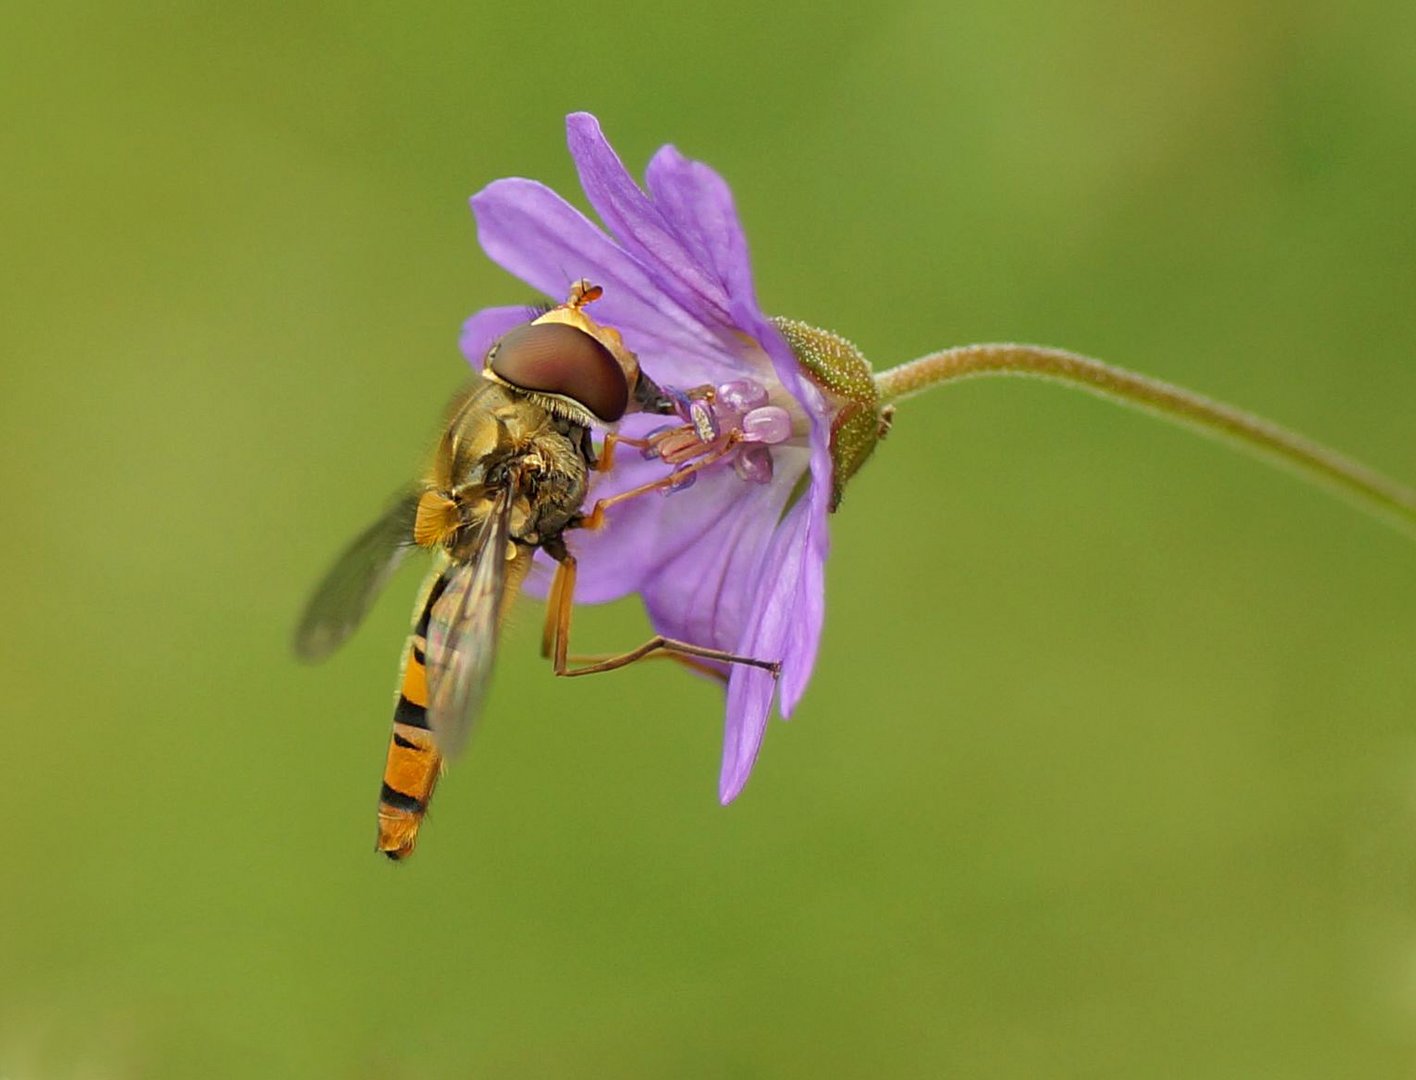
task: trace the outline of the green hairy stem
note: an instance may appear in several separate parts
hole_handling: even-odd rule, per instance
[[[1074,386],[1125,405],[1134,406],[1289,467],[1310,479],[1319,481],[1408,532],[1416,535],[1416,492],[1317,443],[1253,415],[1178,387],[1063,350],[1041,346],[1010,344],[978,344],[943,350],[877,374],[874,379],[882,403],[896,402],[946,382],[991,375],[1031,376]]]

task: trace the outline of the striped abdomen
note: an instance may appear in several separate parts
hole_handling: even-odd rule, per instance
[[[442,768],[442,759],[430,730],[427,709],[429,701],[425,652],[430,611],[447,583],[439,574],[428,589],[406,647],[380,796],[377,850],[394,860],[400,860],[413,852],[417,835]]]

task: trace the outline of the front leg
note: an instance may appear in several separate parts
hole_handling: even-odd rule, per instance
[[[641,450],[648,449],[650,445],[649,440],[622,436],[613,432],[606,434],[602,443],[598,457],[592,459],[591,464],[596,472],[608,472],[613,466],[616,447],[621,444]]]
[[[726,457],[742,440],[739,432],[729,432],[719,438],[705,454],[689,464],[673,470],[657,480],[651,481],[629,490],[596,501],[588,514],[579,514],[570,521],[566,528],[579,528],[595,531],[604,526],[605,512],[612,506],[651,492],[677,487],[688,477]]]

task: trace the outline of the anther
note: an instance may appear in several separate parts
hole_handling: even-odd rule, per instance
[[[740,379],[724,383],[717,387],[717,405],[738,414],[743,414],[767,404],[769,396],[767,390],[760,384],[750,379]]]
[[[771,444],[784,442],[791,436],[791,416],[781,407],[768,405],[753,409],[744,416],[741,425],[744,441]]]
[[[770,483],[773,475],[773,460],[771,452],[766,445],[755,444],[741,447],[733,460],[733,466],[736,473],[742,480],[762,484]]]
[[[718,437],[720,430],[718,422],[710,405],[701,400],[692,400],[689,406],[689,418],[694,426],[699,440],[705,443],[711,442]]]

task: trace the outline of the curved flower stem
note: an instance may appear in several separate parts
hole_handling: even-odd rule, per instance
[[[1032,376],[1075,386],[1122,404],[1141,408],[1210,436],[1224,439],[1330,486],[1407,531],[1416,533],[1416,492],[1325,447],[1260,418],[1179,387],[1060,349],[1020,344],[978,344],[943,350],[877,374],[874,379],[882,402],[899,401],[941,383],[988,375]]]

